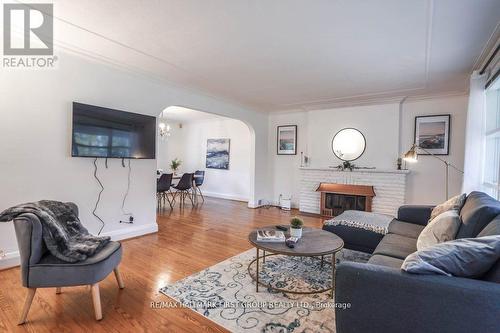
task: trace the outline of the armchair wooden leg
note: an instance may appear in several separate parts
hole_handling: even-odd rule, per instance
[[[28,288],[28,292],[26,297],[23,309],[21,315],[18,325],[21,325],[25,323],[29,311],[36,292],[36,288]]]
[[[118,267],[117,266],[114,270],[115,277],[117,281],[118,285],[120,289],[124,289],[125,287],[121,274]]]
[[[61,294],[61,290],[62,288],[61,287],[57,287],[56,290],[56,294]]]
[[[91,286],[91,290],[93,303],[96,321],[97,319],[98,321],[102,319],[102,311],[100,297],[99,284],[97,283],[92,285]]]

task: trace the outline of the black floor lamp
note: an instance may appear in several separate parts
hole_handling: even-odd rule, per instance
[[[417,162],[418,160],[418,149],[419,149],[425,152],[435,158],[439,160],[445,164],[446,172],[446,199],[449,199],[449,169],[450,167],[454,169],[463,174],[465,172],[464,171],[458,168],[449,162],[445,160],[425,149],[415,144],[413,144],[409,151],[405,153],[403,159],[408,162]]]

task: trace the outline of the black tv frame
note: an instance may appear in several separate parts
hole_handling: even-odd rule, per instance
[[[153,160],[156,159],[156,130],[155,133],[154,149],[153,158],[147,157],[121,157],[107,156],[109,157],[101,156],[96,156],[76,155],[73,153],[74,137],[74,123],[73,118],[75,106],[81,106],[93,108],[108,111],[137,115],[143,117],[150,118],[154,119],[155,123],[155,130],[157,126],[156,117],[142,114],[115,109],[108,108],[89,104],[77,102],[72,102],[71,119],[72,128],[71,133],[71,157],[82,158],[87,158],[118,159],[129,159],[144,160],[149,159]]]

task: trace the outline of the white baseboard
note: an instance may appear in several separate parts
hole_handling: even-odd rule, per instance
[[[101,235],[106,236],[110,236],[112,240],[117,241],[140,236],[148,234],[158,232],[158,226],[156,222],[154,223],[144,225],[124,225],[122,229],[114,230],[109,232],[105,232]],[[20,255],[19,251],[6,252],[4,259],[0,259],[0,270],[18,266],[20,265]]]
[[[219,198],[223,199],[239,201],[246,202],[250,201],[248,199],[248,198],[236,195],[219,193],[213,192],[207,192],[202,190],[203,195],[207,197]]]
[[[123,224],[123,228],[107,232],[102,233],[103,236],[110,236],[112,240],[117,241],[135,237],[157,232],[158,228],[157,222],[144,225]]]
[[[248,207],[251,208],[257,208],[261,206],[257,205],[259,204],[253,201],[249,201],[248,203]]]
[[[263,204],[259,205],[258,203],[251,201],[248,202],[248,207],[251,208],[258,208],[268,205],[275,207],[280,208],[279,203],[277,202],[266,202],[266,204],[265,205]],[[294,204],[292,201],[291,208],[294,209],[299,209],[299,208],[298,204]]]
[[[6,252],[4,257],[0,259],[0,270],[18,266],[20,265],[20,255],[19,251],[12,251],[10,252]]]

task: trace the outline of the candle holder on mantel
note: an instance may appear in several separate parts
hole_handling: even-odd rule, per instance
[[[354,163],[352,163],[349,161],[344,161],[343,163],[337,166],[337,169],[341,171],[345,171],[347,170],[352,171],[356,168],[357,168]]]
[[[303,154],[305,153],[301,152],[301,165],[299,166],[304,167],[310,166],[309,165],[310,158],[307,156]]]

